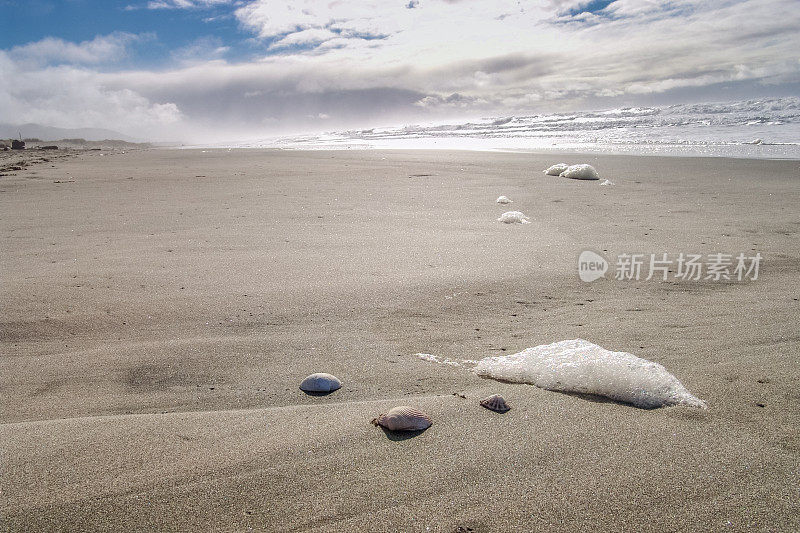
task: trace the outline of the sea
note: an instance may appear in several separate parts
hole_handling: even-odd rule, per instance
[[[237,144],[236,147],[267,147],[289,149],[451,149],[513,151],[574,151],[595,153],[724,157],[779,159],[800,159],[800,97],[780,97],[729,102],[684,104],[655,107],[629,107],[591,111],[493,116],[473,120],[392,126],[283,137]]]

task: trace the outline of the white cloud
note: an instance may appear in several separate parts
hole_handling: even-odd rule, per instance
[[[36,65],[55,63],[94,64],[116,61],[125,57],[128,53],[129,46],[133,43],[152,38],[150,34],[137,35],[125,32],[116,32],[111,34],[102,36],[98,35],[93,40],[76,43],[69,42],[56,38],[48,37],[41,40],[12,48],[9,52],[12,57],[18,61]]]
[[[472,97],[466,97],[458,93],[453,93],[447,96],[426,96],[415,102],[414,105],[425,108],[426,107],[441,107],[466,108],[474,105],[477,103],[477,99]]]
[[[236,17],[247,27],[253,30],[262,38],[270,38],[311,29],[328,29],[341,31],[349,35],[375,36],[397,31],[406,26],[411,18],[408,14],[411,10],[401,3],[371,0],[364,0],[355,2],[307,0],[299,0],[290,3],[270,0],[252,2],[236,10]]]
[[[217,5],[231,4],[234,0],[152,0],[147,3],[147,9],[194,9],[210,7]]]
[[[782,60],[788,55],[797,57],[799,12],[791,9],[792,0],[701,1],[697,0],[618,0],[597,13],[581,13],[591,2],[555,0],[541,7],[509,8],[506,3],[421,1],[410,10],[405,3],[320,1],[304,0],[290,5],[269,0],[257,0],[235,11],[241,23],[277,48],[317,65],[322,73],[329,65],[340,64],[340,71],[354,69],[353,79],[366,70],[377,83],[384,83],[391,73],[401,71],[406,75],[391,82],[392,86],[432,93],[445,103],[445,97],[455,92],[480,101],[482,97],[527,94],[558,94],[573,98],[604,96],[614,93],[641,93],[644,86],[656,91],[679,86],[697,86],[740,79],[743,72],[799,70]],[[305,91],[324,85],[317,74],[302,83]],[[515,64],[503,64],[503,58],[514,58]]]
[[[313,28],[292,33],[281,39],[272,43],[269,48],[275,49],[301,45],[316,45],[339,38],[339,35],[326,29],[317,28]]]
[[[0,114],[4,121],[15,123],[38,123],[46,125],[64,127],[105,127],[149,138],[153,132],[177,123],[182,118],[176,104],[169,102],[152,102],[129,88],[109,88],[102,81],[102,75],[92,71],[71,66],[53,66],[40,69],[23,68],[6,53],[0,50]]]
[[[171,57],[178,62],[184,65],[218,60],[223,58],[226,53],[231,49],[227,46],[224,46],[222,41],[218,37],[210,36],[206,36],[198,38],[187,45],[171,51]]]

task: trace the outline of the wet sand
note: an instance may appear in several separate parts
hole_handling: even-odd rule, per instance
[[[96,151],[32,165],[0,177],[1,281],[0,368],[3,530],[356,530],[397,531],[653,530],[796,531],[800,526],[800,285],[800,161],[415,151],[374,151],[155,150],[127,153]],[[648,410],[479,378],[464,369],[429,363],[413,355],[420,351],[458,360],[513,353],[532,346],[577,337],[661,363],[710,408],[705,411],[681,407]],[[760,279],[741,283],[578,280],[576,258],[586,248],[613,258],[620,253],[762,253]],[[433,427],[411,438],[383,433],[368,421],[402,403],[418,406],[434,417]],[[558,162],[591,163],[614,187],[542,175],[540,170]],[[308,396],[296,387],[304,376],[317,370],[336,374],[345,386],[327,397]],[[502,416],[479,407],[476,401],[492,392],[500,392],[514,408]],[[512,208],[530,216],[531,225],[503,225],[494,219]],[[515,202],[508,207],[494,203],[501,193]]]

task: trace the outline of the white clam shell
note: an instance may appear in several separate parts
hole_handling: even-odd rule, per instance
[[[306,392],[317,392],[322,393],[335,391],[343,385],[337,377],[327,373],[315,373],[306,377],[300,384],[300,389]]]
[[[391,431],[417,431],[426,429],[432,425],[432,420],[430,416],[416,408],[408,406],[400,406],[390,409],[386,414],[382,414],[372,421],[374,425],[379,425]]]
[[[507,411],[511,409],[506,402],[502,396],[498,394],[494,394],[479,401],[480,405],[490,410],[502,413]]]

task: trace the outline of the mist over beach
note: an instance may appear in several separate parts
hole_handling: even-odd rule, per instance
[[[800,99],[800,8],[789,0],[476,2],[449,0],[281,3],[264,0],[136,0],[124,2],[0,2],[0,527],[4,531],[799,531],[800,323]]]

